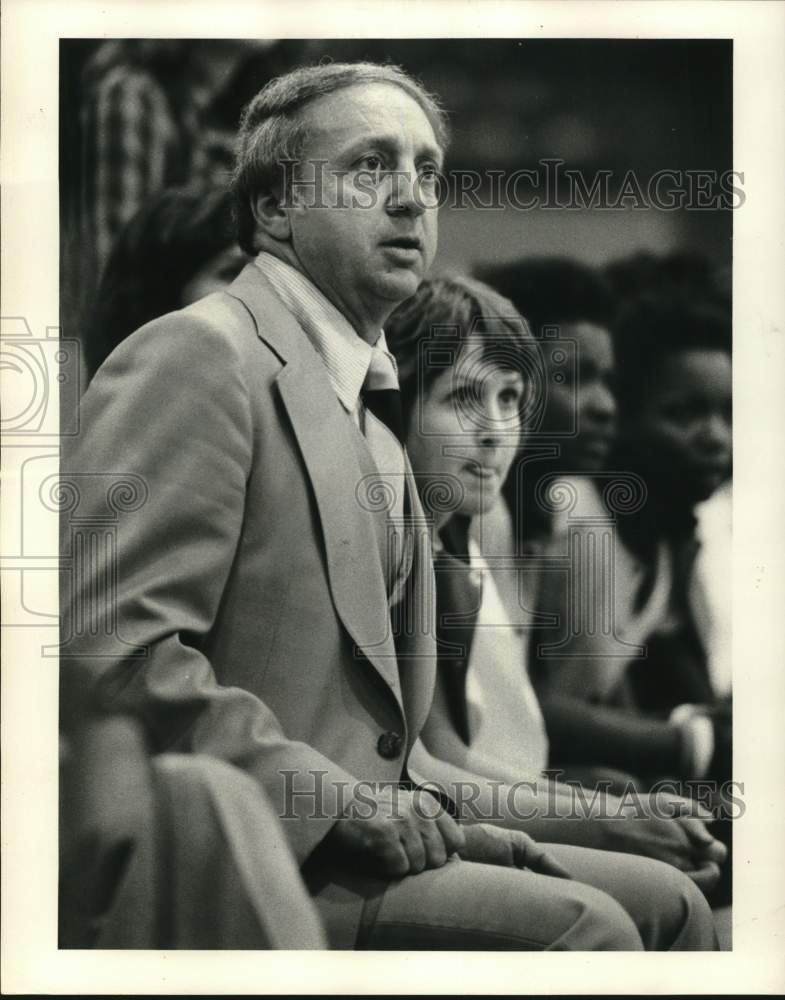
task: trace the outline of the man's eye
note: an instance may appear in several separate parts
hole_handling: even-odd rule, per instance
[[[421,180],[429,183],[433,183],[438,179],[439,173],[437,167],[433,164],[424,164],[418,168],[418,176]]]
[[[369,155],[362,158],[357,165],[360,172],[373,175],[378,178],[383,168],[383,160],[377,155]]]

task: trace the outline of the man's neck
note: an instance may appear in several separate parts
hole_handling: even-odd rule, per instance
[[[332,304],[344,317],[360,338],[364,340],[372,346],[377,342],[384,323],[393,309],[386,310],[383,315],[372,317],[359,317],[343,302],[338,299],[329,288],[323,287],[308,271],[303,265],[291,244],[281,241],[263,240],[260,247],[260,251],[271,255],[292,267],[307,278]]]

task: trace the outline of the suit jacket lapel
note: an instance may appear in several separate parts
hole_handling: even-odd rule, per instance
[[[276,383],[291,422],[316,499],[323,534],[330,587],[338,614],[352,639],[390,687],[403,709],[394,642],[391,634],[386,589],[372,514],[362,508],[354,492],[363,476],[351,436],[355,432],[330,383],[326,369],[303,329],[288,311],[258,268],[249,264],[228,290],[242,301],[255,319],[258,334],[285,363]]]

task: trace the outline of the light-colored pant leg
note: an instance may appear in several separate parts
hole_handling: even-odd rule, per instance
[[[718,944],[710,909],[702,893],[688,877],[670,865],[640,856],[573,846],[548,844],[548,850],[564,863],[576,880],[595,887],[613,897],[632,917],[647,950],[717,950]],[[511,829],[527,830],[527,824],[520,813],[511,812],[503,797],[495,799],[489,787],[479,789],[479,794],[473,804],[476,814],[484,818],[496,815],[493,822]]]
[[[258,785],[250,777],[227,763],[204,756],[167,754],[152,759],[156,829],[145,827],[136,831],[133,854],[96,946],[100,948],[187,948],[191,949],[324,948],[327,944],[314,906],[307,894],[278,820]]]
[[[513,869],[451,859],[444,867],[390,882],[379,891],[380,882],[342,872],[339,877],[345,894],[352,890],[367,896],[358,938],[352,944],[346,940],[346,929],[342,924],[342,907],[321,904],[319,892],[314,899],[322,914],[331,946],[386,950],[500,950],[641,951],[643,946],[632,920],[615,900],[591,886]]]
[[[713,917],[705,897],[690,879],[671,865],[641,856],[563,845],[549,844],[546,849],[578,880],[601,890],[615,899],[633,919],[647,950],[706,951],[719,950]]]

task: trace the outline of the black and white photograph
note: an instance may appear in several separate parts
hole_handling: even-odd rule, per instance
[[[97,30],[44,28],[54,104],[38,124],[32,68],[14,77],[31,110],[12,119],[21,152],[4,171],[4,212],[16,239],[2,309],[4,481],[3,635],[49,715],[29,722],[29,766],[50,809],[42,824],[14,809],[11,850],[47,843],[34,888],[5,887],[4,926],[46,891],[46,945],[62,972],[32,974],[33,944],[15,950],[17,992],[125,992],[147,960],[146,991],[201,993],[195,960],[253,970],[239,992],[500,991],[700,992],[782,988],[783,872],[782,636],[774,635],[781,578],[782,454],[782,193],[766,181],[783,168],[782,55],[760,41],[783,27],[783,8],[752,3],[746,29],[739,4],[684,5],[718,15],[715,29],[695,18],[658,30],[666,4],[598,4],[605,20],[589,31],[577,4],[502,5],[428,4],[428,30],[416,28],[414,4],[381,4],[372,31],[342,3],[337,26],[314,4],[312,24],[263,3],[254,22],[205,14],[177,27],[164,3],[115,19],[91,4]],[[35,183],[36,129],[50,152],[38,220],[10,206],[9,187]],[[756,43],[772,62],[772,92],[749,95]],[[41,227],[46,295],[31,283],[35,226]],[[581,952],[586,979],[564,958],[533,967],[530,952]],[[24,774],[20,714],[9,737],[12,779]],[[5,671],[5,718],[25,702]],[[314,963],[338,951],[326,989]],[[632,952],[702,953],[648,960]]]

